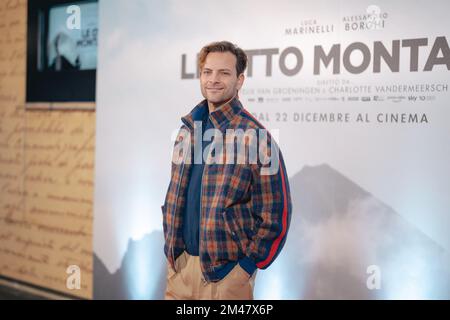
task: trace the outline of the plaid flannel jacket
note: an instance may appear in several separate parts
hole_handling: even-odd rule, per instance
[[[284,245],[291,218],[292,207],[288,179],[281,153],[271,135],[267,132],[266,143],[257,145],[270,157],[269,147],[271,142],[279,155],[276,170],[273,174],[262,174],[261,168],[270,166],[266,161],[249,162],[243,163],[238,160],[239,155],[236,148],[233,158],[234,163],[228,163],[224,154],[222,163],[205,164],[202,178],[200,211],[199,252],[202,272],[206,281],[218,281],[215,271],[230,262],[237,261],[243,258],[255,268],[265,269],[275,260]],[[172,162],[171,177],[164,203],[162,207],[164,236],[165,240],[164,252],[171,267],[177,272],[175,260],[185,249],[183,238],[183,210],[186,203],[186,193],[191,165],[192,148],[195,142],[194,121],[199,120],[199,115],[209,107],[205,99],[187,115],[181,118],[183,122],[175,142]],[[234,99],[209,115],[214,127],[226,136],[226,129],[265,129],[243,106],[238,99]],[[245,141],[248,148],[255,147],[259,140],[249,138]],[[231,141],[224,138],[224,147]],[[210,156],[219,151],[213,150]],[[237,147],[233,138],[232,144]],[[211,143],[216,141],[215,136]]]

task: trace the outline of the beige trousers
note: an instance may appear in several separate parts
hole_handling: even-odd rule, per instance
[[[253,300],[254,285],[257,271],[256,269],[251,277],[238,263],[223,279],[217,282],[205,282],[200,267],[200,258],[197,256],[191,256],[185,250],[176,260],[176,264],[178,272],[176,274],[168,263],[167,270],[167,285],[165,295],[165,300],[191,300]]]

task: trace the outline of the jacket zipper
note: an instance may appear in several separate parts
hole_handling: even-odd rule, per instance
[[[173,220],[171,224],[171,242],[172,242],[171,248],[171,252],[174,268],[175,272],[178,272],[175,261],[174,250],[175,243],[173,243],[175,241],[173,241],[175,237],[174,237],[175,211],[173,215]],[[184,158],[183,160],[180,176],[180,181],[177,187],[177,194],[175,200],[175,204],[177,204],[179,195],[179,190],[182,182],[184,169]]]
[[[201,242],[202,236],[201,238],[202,224],[202,207],[203,187],[203,180],[205,169],[207,165],[209,158],[210,151],[209,153],[209,151],[212,146],[210,145],[214,143],[214,139],[210,144],[208,150],[207,158],[205,162],[203,167],[201,179],[200,194],[199,218],[199,250],[200,266],[201,272],[203,276],[203,283],[206,284],[207,282],[206,278],[204,277],[203,270],[202,265],[203,267],[201,256]],[[202,149],[202,162],[203,160],[203,153],[204,151],[202,147]],[[210,116],[209,114],[208,116],[208,120],[211,121]],[[206,126],[209,124],[207,123],[204,125]]]
[[[203,274],[202,266],[201,251],[201,239],[202,221],[202,206],[203,188],[203,179],[205,168],[206,163],[205,162],[202,172],[201,180],[200,193],[200,197],[199,216],[199,251],[200,265],[201,273]],[[203,154],[203,149],[202,152]],[[203,278],[204,280],[204,275]]]
[[[185,165],[186,158],[187,152],[183,158],[183,161],[181,165],[180,180],[177,187],[177,194],[175,198],[175,208],[177,205],[178,201],[178,197],[180,194],[180,187],[183,180],[184,165]],[[178,272],[177,267],[175,261],[175,254],[174,249],[175,243],[172,243],[171,247],[172,259],[173,263],[173,267],[176,273]],[[174,214],[173,220],[171,226],[171,232],[172,236],[170,240],[173,242],[174,237],[175,238],[174,234],[175,222],[175,211]]]

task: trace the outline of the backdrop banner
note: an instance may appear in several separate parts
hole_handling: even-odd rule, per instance
[[[266,127],[275,133],[283,154],[290,181],[293,205],[292,220],[284,250],[268,269],[257,272],[255,299],[450,299],[450,140],[450,95],[449,2],[445,0],[428,1],[300,0],[263,1],[259,0],[187,1],[108,0],[100,2],[99,51],[98,61],[94,231],[94,298],[161,299],[164,295],[166,266],[161,210],[170,177],[171,155],[174,136],[181,124],[180,118],[202,100],[198,78],[197,55],[203,45],[214,41],[229,40],[247,51],[249,63],[243,88],[239,94],[242,104]]]

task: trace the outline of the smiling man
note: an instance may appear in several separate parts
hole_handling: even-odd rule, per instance
[[[238,98],[238,93],[244,82],[244,74],[247,64],[247,57],[244,51],[230,42],[223,41],[213,43],[203,47],[199,55],[200,83],[203,100],[188,114],[181,119],[183,123],[174,146],[174,159],[178,156],[180,150],[189,150],[181,153],[182,161],[172,161],[171,178],[162,211],[165,242],[164,251],[168,261],[166,299],[253,299],[253,294],[257,268],[265,269],[275,260],[284,245],[289,227],[292,209],[288,179],[282,156],[275,142],[260,123],[244,108]],[[247,148],[235,148],[244,154],[235,154],[223,161],[221,150],[217,145],[223,146],[223,138],[227,146],[236,144],[235,137],[227,134],[238,130],[245,132],[249,130],[262,131],[264,139],[248,137],[243,143]],[[245,159],[246,151],[258,150],[259,159],[253,162],[239,161]],[[211,136],[211,144],[204,144],[199,137]]]
[[[218,52],[212,51],[206,54],[210,49],[203,49],[200,58],[200,69],[201,67],[200,79],[201,91],[208,104],[209,113],[213,112],[221,106],[235,97],[242,86],[244,81],[244,75],[242,69],[246,67],[247,60],[244,52],[237,51],[235,56],[231,51]],[[240,58],[239,65],[237,60],[238,56]]]

